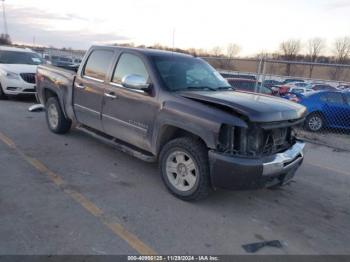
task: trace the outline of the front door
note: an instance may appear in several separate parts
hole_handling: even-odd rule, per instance
[[[101,115],[102,104],[104,92],[105,79],[114,55],[114,51],[102,49],[94,49],[90,54],[82,71],[76,78],[74,85],[74,106],[75,112],[78,122],[87,126],[100,130],[102,130]]]
[[[127,88],[122,85],[122,78],[130,74],[142,76],[150,82],[149,74],[142,58],[135,54],[127,53],[122,53],[114,70],[111,82],[106,85],[103,107],[102,118],[103,128],[106,133],[123,141],[145,150],[150,150],[150,140],[155,114],[157,110],[157,102],[153,90],[145,91]]]

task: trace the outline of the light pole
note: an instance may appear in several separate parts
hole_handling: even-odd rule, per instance
[[[3,15],[4,31],[6,38],[9,38],[8,31],[6,16],[5,7],[5,0],[1,0],[2,2]]]

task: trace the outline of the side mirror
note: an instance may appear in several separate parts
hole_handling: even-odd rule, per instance
[[[123,77],[122,82],[122,86],[125,86],[123,87],[137,90],[147,91],[149,89],[150,85],[151,84],[148,84],[146,79],[142,76],[141,75],[131,74],[132,75],[127,75]]]

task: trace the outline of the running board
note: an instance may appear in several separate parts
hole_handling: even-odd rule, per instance
[[[152,163],[157,161],[157,158],[153,155],[152,154],[137,148],[133,146],[128,146],[128,144],[108,135],[101,132],[92,128],[82,125],[80,125],[75,128],[107,144],[112,146],[118,150],[128,154],[144,161]]]

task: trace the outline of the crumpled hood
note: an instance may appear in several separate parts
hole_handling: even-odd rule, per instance
[[[304,116],[306,109],[305,107],[294,102],[291,102],[285,99],[275,97],[266,95],[261,95],[247,92],[229,91],[183,91],[178,94],[184,97],[200,102],[212,104],[215,106],[215,104],[227,107],[238,113],[247,117],[253,122],[267,122],[284,121],[298,119]]]
[[[0,64],[0,69],[2,69],[11,72],[19,74],[22,73],[36,73],[36,71],[37,65],[33,65],[19,64]]]

